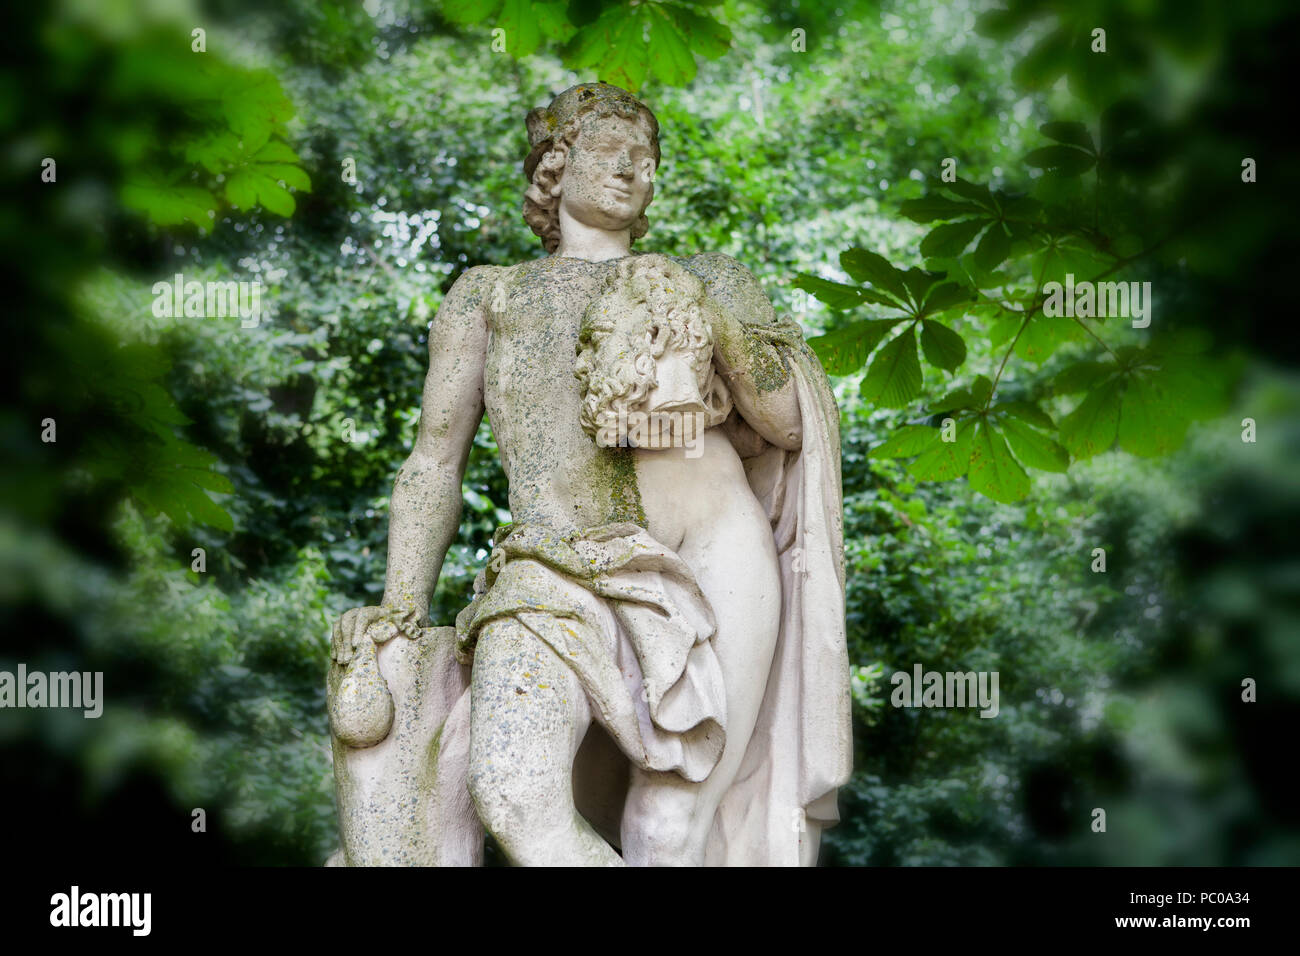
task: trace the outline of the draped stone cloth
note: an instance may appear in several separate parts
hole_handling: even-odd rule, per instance
[[[795,322],[788,319],[772,324],[746,324],[746,331],[775,345],[795,383],[802,422],[802,446],[794,452],[767,445],[755,456],[738,447],[751,487],[771,521],[780,565],[782,608],[779,635],[760,716],[736,779],[718,809],[706,854],[708,865],[815,865],[820,829],[838,822],[837,789],[850,778],[852,769],[851,702],[845,623],[845,588],[839,414],[827,376]]]
[[[498,531],[492,557],[476,583],[476,599],[457,617],[458,653],[464,660],[484,625],[510,617],[549,645],[576,674],[598,718],[629,758],[643,769],[679,772],[686,780],[703,781],[721,756],[724,743],[725,692],[720,668],[710,641],[715,629],[712,611],[686,563],[635,524],[621,523],[591,529],[567,540],[538,525],[512,525]]]
[[[734,413],[726,428],[744,463],[750,486],[770,520],[780,566],[782,609],[778,637],[759,717],[737,777],[719,805],[706,851],[708,865],[814,865],[821,828],[837,823],[836,789],[848,780],[852,764],[849,673],[845,631],[842,508],[838,411],[826,376],[795,322],[788,320],[771,324],[746,324],[746,332],[774,345],[795,383],[802,421],[802,447],[789,452],[766,443]],[[567,539],[537,524],[509,526],[498,530],[491,559],[475,583],[475,599],[457,617],[457,656],[469,662],[477,636],[488,623],[509,617],[537,635],[574,670],[598,718],[628,759],[644,769],[676,772],[691,782],[705,779],[721,755],[725,741],[725,688],[710,641],[715,629],[712,611],[685,562],[638,526],[628,523],[599,526]]]

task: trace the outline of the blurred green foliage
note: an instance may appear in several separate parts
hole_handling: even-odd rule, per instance
[[[834,864],[1282,863],[1300,860],[1300,824],[1269,737],[1294,722],[1300,687],[1299,568],[1287,532],[1300,510],[1294,347],[1255,317],[1281,309],[1292,233],[1266,181],[1288,182],[1295,163],[1259,90],[1286,73],[1271,39],[1293,18],[1285,6],[1014,2],[1004,9],[927,0],[868,3],[434,3],[136,4],[65,1],[22,12],[5,42],[15,68],[0,77],[3,263],[20,291],[3,372],[4,509],[0,514],[1,667],[104,670],[108,703],[99,722],[53,710],[2,713],[4,799],[81,819],[105,850],[264,863],[318,863],[337,845],[323,691],[330,619],[382,592],[388,494],[418,419],[428,323],[462,271],[541,255],[521,216],[525,111],[592,75],[638,88],[661,120],[664,159],[642,249],[677,254],[719,249],[753,269],[780,310],[797,315],[835,378],[841,410],[857,769],[822,857]],[[464,603],[494,527],[508,520],[506,486],[486,422],[469,457],[463,527],[445,563],[432,614],[446,623]],[[1113,268],[1115,278],[1151,280],[1158,296],[1151,330],[1040,322],[1041,285],[1066,270],[1090,278]],[[927,670],[998,670],[1001,713],[891,708],[889,675],[921,662]],[[154,315],[152,285],[173,277],[262,282],[262,321]],[[959,453],[936,443],[944,417],[957,420]],[[209,810],[210,842],[189,832],[192,807]],[[1260,184],[1240,180],[1245,156],[1260,160]],[[1260,681],[1258,704],[1240,702],[1244,677]],[[1108,833],[1091,832],[1093,807],[1108,809]],[[1095,25],[1106,25],[1108,52],[1091,52]],[[40,181],[42,158],[57,158],[57,182]],[[57,421],[57,443],[39,440],[45,417]],[[939,179],[946,157],[957,159],[958,182]],[[1258,442],[1241,442],[1243,417],[1256,421]],[[1094,548],[1106,549],[1107,572],[1093,573]]]

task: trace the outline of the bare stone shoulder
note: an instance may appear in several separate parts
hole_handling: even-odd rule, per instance
[[[431,371],[436,368],[440,353],[474,351],[474,343],[485,344],[488,318],[503,267],[491,265],[473,266],[461,274],[446,293],[429,326],[428,339]]]
[[[777,317],[773,307],[757,278],[738,260],[718,252],[706,252],[677,260],[685,267],[703,281],[711,297],[734,317],[750,324],[766,324],[776,322]]]
[[[442,306],[439,310],[439,315],[450,306],[458,311],[473,312],[489,304],[495,284],[509,268],[493,265],[478,265],[467,270],[458,277],[446,294]]]

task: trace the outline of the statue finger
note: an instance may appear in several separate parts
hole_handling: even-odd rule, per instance
[[[385,618],[386,610],[382,607],[367,607],[358,610],[353,626],[352,635],[352,642],[354,651],[376,640],[373,630],[375,624]]]
[[[333,622],[331,634],[331,659],[336,662],[340,661],[342,638],[341,620],[337,619]]]
[[[358,609],[352,609],[343,614],[340,624],[342,634],[341,651],[341,663],[348,663],[353,657],[356,645],[356,628]]]
[[[342,665],[349,663],[352,655],[345,617],[341,617],[334,623],[334,648],[335,660]]]

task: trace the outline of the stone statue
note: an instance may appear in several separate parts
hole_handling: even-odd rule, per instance
[[[821,829],[837,821],[836,792],[851,773],[850,697],[845,631],[838,413],[825,375],[794,321],[779,319],[754,277],[734,259],[710,252],[685,258],[634,254],[630,244],[644,234],[660,156],[658,121],[633,95],[602,82],[574,87],[528,115],[525,218],[551,255],[508,267],[476,266],[457,279],[432,324],[419,435],[392,494],[386,590],[380,606],[348,611],[334,627],[329,699],[343,847],[331,863],[471,865],[481,863],[484,826],[519,865],[810,865],[816,861]],[[446,550],[459,529],[462,471],[485,410],[500,449],[513,523],[496,531],[490,558],[454,628],[427,626],[429,604]]]

